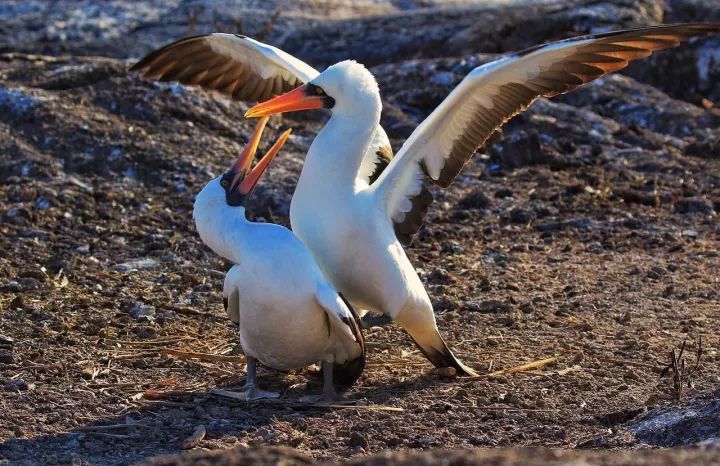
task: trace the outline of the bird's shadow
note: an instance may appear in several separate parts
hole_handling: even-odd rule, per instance
[[[181,451],[183,442],[201,425],[206,429],[206,439],[220,439],[223,447],[242,442],[253,444],[293,445],[293,438],[277,437],[273,424],[280,422],[287,423],[296,431],[304,431],[307,418],[322,417],[334,410],[351,408],[333,408],[299,402],[301,395],[321,393],[321,381],[312,374],[305,387],[290,386],[281,372],[262,371],[259,385],[263,388],[280,391],[282,396],[277,400],[243,401],[216,395],[212,390],[155,402],[149,401],[145,406],[131,407],[120,414],[97,418],[68,432],[54,432],[28,439],[12,438],[0,444],[0,460],[6,460],[10,465],[51,464],[95,464],[110,465],[130,464],[145,457]],[[401,382],[351,388],[344,394],[346,401],[356,401],[362,410],[366,404],[383,405],[390,403],[395,396],[425,388],[440,381],[428,375]],[[236,390],[243,386],[243,377],[217,388]]]

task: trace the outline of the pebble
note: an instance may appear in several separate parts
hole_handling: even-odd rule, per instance
[[[714,208],[713,204],[710,200],[698,197],[693,198],[686,198],[676,201],[675,206],[675,211],[682,214],[705,213],[714,213]]]
[[[21,290],[20,285],[17,281],[14,280],[9,282],[1,287],[0,286],[0,291],[5,292],[18,292]]]
[[[369,445],[367,438],[358,432],[352,432],[349,437],[348,446],[353,447],[360,447],[366,450]]]
[[[521,224],[528,223],[534,219],[536,215],[532,211],[520,208],[514,208],[510,213],[509,219],[512,223],[516,223]]]
[[[478,301],[470,300],[465,302],[465,308],[469,311],[473,312],[486,313],[506,313],[512,311],[513,307],[509,304],[498,300],[492,300]]]
[[[152,321],[156,314],[156,309],[154,306],[148,305],[138,302],[133,302],[130,309],[130,313],[132,317],[138,320],[148,320]]]
[[[33,388],[33,384],[28,384],[22,378],[17,378],[6,383],[4,389],[9,392],[15,392],[26,391]]]
[[[694,230],[690,229],[686,229],[688,230],[683,230],[681,234],[682,234],[683,237],[692,238],[697,238],[698,236],[698,232]]]
[[[14,339],[5,335],[0,334],[0,345],[14,346]]]
[[[147,269],[151,269],[155,268],[159,265],[155,260],[147,258],[148,259],[140,259],[119,264],[115,265],[115,269],[121,272],[128,272]]]
[[[0,364],[13,364],[14,362],[14,358],[12,352],[8,350],[2,349],[0,349]]]

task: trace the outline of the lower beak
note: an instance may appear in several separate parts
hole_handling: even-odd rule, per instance
[[[231,183],[231,187],[235,187],[247,174],[249,172],[263,132],[269,117],[265,117],[258,122],[253,133],[248,142],[245,148],[238,157],[236,161],[233,165],[232,169],[236,174]]]
[[[279,113],[315,109],[323,108],[324,104],[324,96],[306,95],[307,85],[303,85],[291,91],[256,105],[251,108],[245,113],[245,117],[259,117],[273,115]]]
[[[269,165],[280,150],[287,140],[292,130],[288,129],[283,132],[279,138],[262,158],[252,169],[245,179],[242,180],[238,189],[243,193],[248,194],[252,192],[255,186]]]

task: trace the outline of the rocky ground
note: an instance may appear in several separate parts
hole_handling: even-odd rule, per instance
[[[437,2],[304,2],[282,9],[280,2],[126,1],[9,1],[0,7],[0,293],[0,463],[122,465],[154,455],[177,452],[200,425],[206,430],[196,449],[239,449],[231,455],[256,455],[258,446],[292,446],[299,460],[341,461],[389,450],[486,447],[632,448],[693,446],[701,450],[660,453],[658,463],[708,461],[718,449],[720,335],[720,252],[720,38],[711,38],[669,50],[566,96],[538,103],[511,123],[482,150],[448,191],[440,191],[417,240],[408,250],[432,297],[442,332],[464,360],[485,374],[553,356],[557,361],[535,370],[474,380],[450,380],[434,374],[400,328],[371,329],[368,371],[346,394],[357,406],[331,409],[301,407],[296,399],[320,385],[311,371],[260,373],[262,384],[283,394],[282,402],[247,404],[220,396],[213,389],[240,387],[245,375],[237,361],[189,360],[162,352],[168,349],[237,357],[242,351],[222,310],[220,289],[226,265],[199,242],[191,218],[193,195],[240,151],[253,123],[241,117],[248,105],[195,89],[143,81],[125,70],[144,53],[177,37],[214,30],[239,31],[264,38],[319,66],[351,55],[371,66],[380,83],[385,105],[383,121],[396,147],[470,69],[507,51],[586,32],[675,21],[720,20],[714,0],[657,0],[538,2],[453,2],[457,7],[437,9]],[[273,139],[281,125],[293,126],[294,134],[260,186],[250,209],[256,218],[286,224],[289,201],[304,155],[324,116],[287,115],[270,123],[266,140]],[[456,457],[457,462],[516,461],[593,454],[492,450]],[[685,341],[684,369],[665,371],[672,350]],[[411,464],[403,455],[374,457],[369,464]],[[621,464],[626,455],[599,453],[598,464]]]

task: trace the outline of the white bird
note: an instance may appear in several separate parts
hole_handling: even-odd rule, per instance
[[[505,122],[528,107],[537,97],[561,94],[625,66],[633,59],[649,56],[653,51],[678,45],[693,36],[719,32],[719,24],[688,24],[652,27],[587,36],[535,47],[474,69],[409,137],[397,155],[373,183],[366,168],[378,139],[381,104],[375,78],[363,67],[353,62],[342,62],[313,77],[294,75],[296,80],[309,83],[251,109],[247,117],[325,107],[333,114],[311,146],[291,205],[291,223],[295,232],[309,248],[326,275],[355,306],[388,315],[405,328],[429,360],[437,366],[455,366],[461,373],[472,374],[451,352],[437,330],[430,300],[401,246],[415,235],[433,197],[424,184],[425,177],[440,187],[448,187],[477,149]],[[245,85],[247,76],[264,77],[284,86],[293,85],[286,77],[298,68],[298,60],[277,49],[241,37],[213,34],[191,40],[203,42],[203,47],[183,45],[182,40],[144,58],[134,69],[148,68],[146,76],[216,88],[229,77],[207,83],[207,78],[231,67],[242,70],[233,74],[232,94],[239,98],[260,99],[259,85],[253,86],[252,94],[234,93]]]
[[[333,381],[345,385],[351,385],[363,371],[365,359],[364,343],[356,313],[323,275],[309,251],[291,231],[281,225],[249,222],[245,215],[245,203],[263,173],[289,136],[290,130],[286,131],[254,167],[250,169],[267,117],[259,122],[247,146],[227,173],[210,181],[196,197],[193,214],[200,237],[214,252],[234,263],[225,278],[223,293],[227,313],[231,320],[239,325],[240,342],[247,357],[247,379],[243,393],[247,399],[277,395],[258,390],[254,385],[256,360],[270,368],[285,371],[321,362],[324,378],[323,395],[327,400],[336,398]]]

